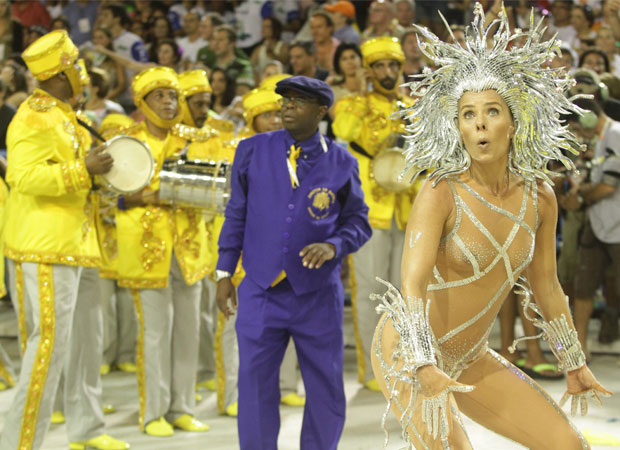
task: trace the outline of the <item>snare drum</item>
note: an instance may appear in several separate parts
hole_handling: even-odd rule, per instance
[[[406,164],[405,159],[400,149],[387,149],[374,157],[371,163],[371,173],[375,181],[383,188],[388,191],[398,193],[410,188],[410,180],[413,173],[413,168],[403,175],[402,179],[398,179],[405,168]]]
[[[231,164],[226,160],[216,161],[175,159],[168,159],[164,161],[160,176],[159,202],[183,207],[200,208],[209,218],[216,214],[223,214],[227,203],[230,197],[230,178]]]
[[[106,152],[112,156],[114,162],[110,171],[100,176],[106,186],[117,193],[124,194],[131,194],[139,191],[149,185],[154,172],[154,160],[148,146],[143,142],[133,137],[127,136],[118,136],[111,139],[106,142]]]

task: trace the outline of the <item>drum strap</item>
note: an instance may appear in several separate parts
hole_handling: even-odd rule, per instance
[[[98,132],[86,123],[80,119],[78,117],[77,120],[78,124],[85,128],[94,136],[102,142],[105,143],[106,141]]]
[[[350,147],[356,152],[370,159],[374,159],[374,156],[370,155],[364,148],[355,142],[353,142],[353,141],[349,143]]]

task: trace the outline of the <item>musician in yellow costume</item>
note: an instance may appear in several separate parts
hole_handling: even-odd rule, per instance
[[[392,37],[379,37],[365,42],[361,47],[364,67],[370,72],[373,90],[363,95],[354,95],[343,98],[335,105],[335,117],[332,127],[337,137],[349,143],[348,148],[358,159],[364,198],[369,207],[369,220],[373,230],[371,239],[356,253],[349,257],[352,292],[353,316],[357,350],[358,378],[367,388],[379,391],[379,385],[373,376],[370,364],[371,341],[378,319],[369,295],[374,291],[375,276],[396,280],[397,286],[400,279],[400,267],[406,223],[415,192],[413,188],[400,194],[386,190],[375,181],[372,171],[373,162],[383,151],[394,145],[395,138],[404,131],[404,121],[390,117],[393,113],[412,105],[414,101],[399,92],[399,86],[402,82],[402,64],[404,57],[399,40]]]
[[[131,291],[127,288],[120,287],[117,282],[117,245],[115,219],[117,197],[114,193],[102,188],[97,191],[98,197],[98,208],[95,220],[97,227],[102,259],[99,269],[100,278],[99,283],[102,298],[104,334],[103,345],[103,358],[101,368],[101,375],[107,374],[113,367],[125,372],[136,372],[135,358],[137,330],[137,321]],[[113,113],[106,116],[102,121],[98,131],[104,139],[108,140],[116,136],[123,135],[131,128],[136,125],[135,121],[126,115]]]
[[[99,257],[92,227],[88,197],[91,186],[91,175],[106,173],[113,164],[112,158],[104,153],[104,147],[98,147],[87,154],[77,130],[79,126],[69,100],[82,92],[77,62],[78,50],[65,31],[53,31],[37,40],[21,54],[40,87],[22,103],[8,129],[7,136],[8,164],[7,181],[11,189],[5,232],[5,253],[9,260],[11,290],[16,296],[20,321],[30,323],[29,334],[21,343],[25,345],[20,376],[0,441],[0,450],[39,449],[50,421],[55,396],[66,355],[76,299],[81,266],[93,267],[97,265]]]
[[[177,75],[171,68],[158,67],[145,70],[135,77],[132,84],[135,104],[145,116],[145,121],[128,133],[148,145],[155,162],[154,175],[149,186],[136,194],[120,197],[116,217],[118,258],[118,285],[132,289],[138,320],[138,345],[136,358],[140,404],[139,421],[141,430],[152,436],[170,436],[174,434],[173,426],[186,431],[206,431],[209,427],[194,418],[196,371],[198,353],[200,281],[209,271],[209,258],[204,221],[199,210],[167,206],[159,203],[159,175],[166,158],[176,157],[187,144],[186,139],[172,133],[172,128],[182,120],[180,104],[181,92]]]

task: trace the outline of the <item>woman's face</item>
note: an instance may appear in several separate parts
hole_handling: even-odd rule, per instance
[[[262,22],[262,35],[264,39],[268,39],[273,37],[273,29],[271,21],[265,18]]]
[[[259,133],[274,131],[278,130],[282,128],[282,123],[280,117],[280,110],[273,110],[264,112],[256,116],[253,121],[253,127],[256,132]]]
[[[13,81],[14,69],[9,65],[5,65],[0,72],[0,77],[7,85],[11,86],[13,85]]]
[[[107,48],[110,43],[110,41],[107,36],[106,33],[100,30],[95,30],[93,33],[93,42],[95,45],[99,45]]]
[[[507,158],[511,140],[514,134],[514,125],[508,106],[501,96],[494,90],[487,90],[480,92],[465,92],[458,103],[458,126],[463,143],[473,162],[484,164],[499,162]]]
[[[587,30],[588,26],[588,22],[584,13],[581,8],[576,7],[572,9],[571,16],[571,25],[578,31]]]
[[[167,37],[168,37],[168,23],[166,19],[164,18],[160,18],[155,21],[153,28],[153,34],[156,39],[163,39]]]
[[[412,60],[419,59],[421,56],[417,40],[417,35],[413,33],[410,33],[403,39],[401,44],[404,54],[406,58]]]
[[[226,79],[223,73],[219,71],[213,72],[212,78],[210,82],[213,92],[214,96],[219,96],[223,94],[226,89]]]
[[[344,50],[340,56],[339,62],[341,70],[343,74],[349,76],[353,76],[356,72],[362,66],[361,59],[355,51],[350,49],[346,49],[348,50]]]
[[[173,48],[167,44],[163,44],[159,46],[157,54],[158,62],[161,66],[173,67],[175,64],[175,56]]]
[[[610,55],[615,53],[615,39],[612,30],[607,28],[601,28],[597,34],[596,42],[596,46],[602,49],[606,53]]]
[[[605,72],[605,63],[604,59],[600,54],[590,53],[585,57],[583,62],[582,67],[589,69],[593,71],[599,75]]]

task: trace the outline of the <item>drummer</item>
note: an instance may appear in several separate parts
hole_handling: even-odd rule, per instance
[[[203,278],[200,308],[200,337],[198,361],[198,387],[217,391],[217,407],[219,413],[237,417],[237,374],[238,360],[236,339],[233,326],[224,327],[225,322],[217,319],[217,308],[215,302],[215,286],[211,278],[217,259],[217,240],[223,219],[222,215],[207,217],[206,230],[211,259],[209,276]],[[206,72],[201,69],[179,73],[179,81],[184,99],[181,104],[183,113],[183,122],[173,128],[173,132],[188,139],[188,158],[206,160],[234,160],[234,147],[231,143],[231,137],[226,134],[227,123],[220,120],[218,130],[214,126],[214,121],[209,119],[209,109],[211,89]],[[221,331],[216,342],[216,329],[218,325]],[[216,369],[219,382],[216,385]],[[234,125],[230,122],[231,130]]]
[[[17,300],[19,316],[32,326],[28,335],[18,383],[0,440],[0,450],[40,449],[50,422],[54,398],[69,345],[69,338],[78,288],[81,266],[95,267],[99,257],[93,233],[89,233],[90,223],[87,211],[92,210],[88,197],[91,186],[91,175],[107,173],[113,165],[112,159],[101,146],[87,153],[78,136],[76,117],[69,100],[82,92],[77,62],[78,50],[64,30],[49,32],[29,46],[22,56],[40,86],[20,107],[8,129],[7,137],[8,159],[7,181],[11,189],[9,196],[10,208],[6,219],[5,240],[5,253],[9,258],[12,292]]]
[[[118,284],[131,289],[138,318],[138,345],[136,359],[140,405],[139,416],[140,429],[148,435],[162,437],[174,435],[174,427],[187,431],[199,432],[206,431],[210,428],[194,418],[196,371],[198,353],[200,281],[209,271],[209,258],[204,220],[199,210],[164,206],[159,203],[159,174],[165,159],[175,157],[186,145],[186,140],[172,133],[172,128],[182,120],[180,102],[181,92],[177,75],[171,68],[155,67],[143,71],[135,77],[132,84],[135,104],[145,116],[145,120],[129,134],[146,143],[155,161],[155,172],[149,186],[137,193],[120,197],[116,216],[118,253]]]
[[[415,192],[411,190],[404,193],[394,193],[379,185],[373,178],[371,169],[373,159],[390,146],[390,141],[404,130],[404,122],[393,118],[392,114],[402,108],[412,106],[412,98],[400,94],[399,87],[402,82],[402,65],[404,57],[399,40],[392,37],[379,37],[365,42],[361,47],[364,67],[372,84],[372,90],[363,94],[349,96],[338,101],[335,107],[335,116],[332,128],[337,137],[349,143],[348,149],[358,159],[362,186],[369,209],[369,220],[373,230],[372,238],[352,257],[353,266],[350,270],[352,288],[353,316],[358,366],[358,381],[372,391],[381,391],[373,375],[370,363],[371,341],[379,318],[375,311],[375,306],[369,299],[369,295],[376,290],[375,277],[393,280],[395,285],[400,285],[400,265],[404,239],[404,231]]]

